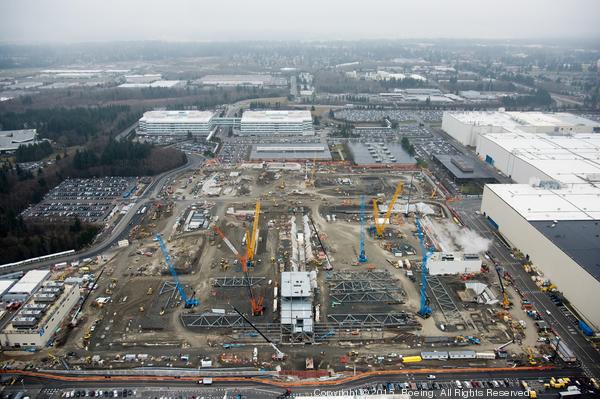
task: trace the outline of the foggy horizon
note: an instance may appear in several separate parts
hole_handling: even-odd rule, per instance
[[[0,7],[0,42],[14,44],[36,44],[133,41],[194,42],[249,41],[301,41],[409,39],[551,40],[557,38],[568,40],[600,38],[600,27],[595,20],[600,10],[600,3],[592,0],[554,1],[550,5],[544,0],[489,2],[470,0],[459,0],[451,3],[441,0],[425,2],[409,1],[396,4],[383,0],[367,2],[331,0],[326,2],[308,0],[300,4],[286,4],[282,1],[266,0],[251,3],[238,0],[229,0],[213,5],[185,0],[168,2],[135,0],[123,2],[113,0],[80,2],[72,0],[39,1],[26,0],[17,2],[1,2]]]

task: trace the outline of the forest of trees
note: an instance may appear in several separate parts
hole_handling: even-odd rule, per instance
[[[0,127],[5,130],[30,129],[36,129],[41,138],[47,138],[65,146],[84,145],[90,139],[101,133],[114,133],[112,129],[117,132],[127,127],[140,117],[140,113],[132,112],[129,106],[118,105],[120,106],[93,107],[28,109],[23,112],[6,112],[0,115]]]
[[[53,149],[49,141],[43,141],[35,144],[23,145],[19,146],[15,152],[16,162],[29,162],[38,161],[44,158],[53,153]]]
[[[502,104],[507,107],[526,107],[547,106],[551,105],[553,101],[548,91],[544,89],[536,89],[535,93],[531,95],[527,95],[510,97],[502,97]]]

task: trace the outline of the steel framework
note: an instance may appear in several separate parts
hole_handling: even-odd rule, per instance
[[[392,327],[417,326],[418,323],[411,314],[403,312],[397,312],[393,313],[366,313],[362,314],[358,313],[354,314],[334,314],[328,315],[328,320],[330,324],[336,327],[372,327],[376,326],[381,327]]]
[[[172,281],[165,281],[162,285],[159,292],[159,296],[161,296],[165,294],[170,294],[166,296],[166,300],[162,308],[166,310],[173,299],[174,298],[177,291],[177,287],[175,283]]]
[[[225,287],[223,288],[232,287],[246,287],[249,285],[251,286],[259,284],[266,278],[264,277],[247,277],[235,276],[233,277],[219,277],[214,279],[213,284],[214,287]]]
[[[458,308],[438,276],[430,275],[428,278],[428,287],[430,290],[434,299],[448,323],[456,321],[465,322]]]

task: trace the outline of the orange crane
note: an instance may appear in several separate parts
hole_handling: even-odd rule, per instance
[[[246,254],[242,255],[218,227],[214,224],[212,225],[213,229],[221,238],[229,248],[237,257],[240,262],[247,286],[248,291],[250,298],[250,302],[253,315],[261,315],[264,311],[264,295],[255,295],[249,280],[248,269],[248,265],[251,265],[253,260],[256,246],[260,209],[260,202],[257,200],[252,236],[247,231],[247,249]]]
[[[373,199],[373,215],[377,234],[380,238],[383,234],[385,227],[386,220],[389,221],[396,201],[403,189],[403,184],[401,181],[397,186],[395,191],[388,206],[388,208],[384,217],[383,223],[379,224],[379,211],[377,201],[376,199]]]
[[[251,236],[247,231],[247,260],[248,266],[251,266],[254,259],[258,237],[258,230],[260,215],[260,211],[261,205],[258,199],[256,203],[255,212],[253,226]]]

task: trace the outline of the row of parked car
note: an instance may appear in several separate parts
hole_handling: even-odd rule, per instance
[[[136,390],[128,389],[116,389],[110,390],[80,390],[64,391],[62,397],[65,398],[83,398],[87,397],[110,398],[114,398],[121,397],[125,398],[130,396],[132,397],[136,395]]]

